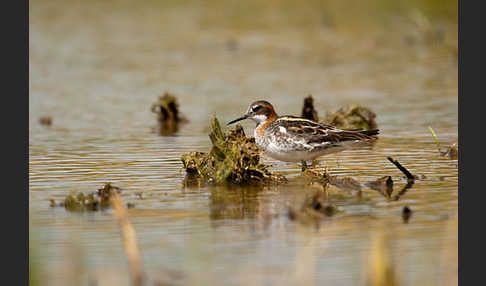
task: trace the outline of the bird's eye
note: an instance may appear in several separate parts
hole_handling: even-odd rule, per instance
[[[261,106],[257,105],[258,106],[253,107],[252,110],[254,112],[256,112],[261,109]]]

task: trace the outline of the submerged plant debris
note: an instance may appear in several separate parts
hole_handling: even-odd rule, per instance
[[[306,197],[303,204],[299,207],[288,207],[288,216],[291,220],[295,220],[303,224],[319,226],[320,222],[326,217],[334,215],[337,211],[336,207],[328,202],[330,188],[327,187],[331,185],[341,190],[361,197],[363,186],[377,191],[390,201],[398,201],[413,185],[418,176],[412,174],[396,160],[390,157],[386,158],[392,163],[404,174],[407,179],[407,183],[397,193],[393,195],[394,189],[394,183],[391,176],[383,176],[375,180],[362,184],[354,178],[349,177],[331,176],[326,168],[322,174],[310,169],[304,170],[300,176],[296,177],[296,182],[308,186],[319,186],[318,190],[311,196]],[[402,212],[403,219],[406,224],[412,213],[409,207],[405,207]]]
[[[393,187],[394,183],[391,176],[384,176],[376,180],[365,183],[365,186],[369,187],[369,188],[377,191],[389,200],[394,201],[398,201],[413,185],[418,176],[412,174],[396,160],[390,157],[386,158],[392,163],[405,175],[407,179],[407,183],[396,195],[392,196],[394,190]]]
[[[63,202],[56,204],[55,201],[51,199],[50,202],[51,207],[61,206],[62,207],[69,211],[95,211],[102,210],[106,209],[110,207],[112,198],[115,193],[120,193],[121,191],[119,187],[114,186],[110,183],[106,183],[103,188],[99,189],[95,192],[87,194],[80,192],[76,194],[72,193],[72,194],[67,195]],[[134,207],[133,203],[131,207]]]
[[[290,220],[294,220],[305,225],[313,225],[319,227],[321,221],[327,217],[330,217],[334,215],[338,212],[337,207],[333,204],[327,202],[327,197],[324,192],[320,191],[316,191],[312,196],[306,196],[302,204],[299,208],[289,207],[288,212],[288,216]]]
[[[326,197],[327,197],[329,193],[334,191],[328,187],[333,186],[340,190],[353,195],[361,196],[362,187],[361,183],[355,179],[347,176],[343,177],[335,176],[330,175],[326,168],[323,173],[320,173],[310,169],[306,169],[298,176],[292,179],[292,183],[297,183],[298,185],[302,185],[316,189],[321,190]]]
[[[374,181],[371,181],[365,184],[368,187],[372,189],[377,191],[385,197],[389,199],[390,199],[393,192],[393,181],[391,176],[384,176]]]
[[[440,153],[443,156],[449,157],[449,158],[454,160],[457,159],[458,159],[458,144],[459,143],[455,142]]]
[[[298,185],[305,186],[321,190],[325,192],[327,192],[327,190],[329,183],[328,179],[321,173],[319,173],[316,171],[309,168],[306,168],[306,169],[293,179],[292,182]]]
[[[321,121],[321,123],[331,125],[341,129],[364,129],[369,130],[377,128],[376,118],[376,114],[368,108],[357,105],[353,105],[345,108],[340,108],[333,112],[328,112],[325,117]]]
[[[314,107],[314,101],[312,95],[308,95],[304,100],[304,103],[301,116],[304,118],[318,122],[318,116],[317,112]]]
[[[430,126],[428,127],[437,145],[439,153],[442,156],[449,157],[449,158],[454,160],[458,159],[458,143],[457,141],[444,149],[441,149],[441,147],[436,134],[434,130]]]
[[[260,150],[257,146],[253,137],[247,138],[242,127],[239,123],[226,134],[224,134],[216,117],[211,120],[211,131],[209,136],[213,145],[209,153],[201,152],[191,152],[182,156],[181,159],[186,172],[186,181],[196,181],[201,180],[205,183],[216,184],[231,183],[241,185],[260,183],[280,183],[288,181],[283,175],[269,170],[269,166],[260,162]]]
[[[295,178],[292,182],[302,185],[315,188],[321,190],[326,198],[331,190],[328,186],[333,186],[351,195],[361,197],[363,188],[367,187],[378,192],[390,201],[397,201],[413,186],[416,179],[426,178],[423,176],[417,176],[412,174],[396,160],[390,157],[386,158],[391,162],[405,175],[407,182],[400,191],[393,195],[394,189],[394,182],[391,176],[383,176],[375,180],[363,183],[351,177],[330,175],[330,174],[326,168],[323,173],[319,173],[313,170],[309,169],[304,170],[300,175]]]
[[[187,122],[187,119],[181,114],[179,110],[179,106],[177,102],[177,98],[173,95],[167,92],[165,92],[163,96],[159,96],[158,101],[152,104],[151,111],[157,115],[158,125],[157,130],[160,135],[169,135],[177,131],[181,123]]]
[[[359,183],[356,179],[349,177],[345,177],[331,176],[326,170],[324,173],[324,177],[328,180],[329,184],[330,184],[340,189],[344,190],[348,192],[360,194],[361,190],[362,190],[361,183]]]

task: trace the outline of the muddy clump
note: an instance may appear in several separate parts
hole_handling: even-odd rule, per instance
[[[443,150],[440,150],[440,155],[443,156],[447,157],[454,160],[458,159],[458,143],[456,142],[454,143]]]
[[[158,121],[157,132],[161,135],[169,135],[177,131],[180,124],[187,122],[187,119],[181,114],[179,110],[179,106],[177,102],[177,98],[173,95],[167,92],[165,92],[163,96],[159,96],[158,101],[152,104],[151,111],[157,115],[157,123]]]
[[[369,130],[377,128],[376,118],[376,114],[368,108],[357,105],[353,105],[348,107],[339,109],[333,112],[328,112],[324,118],[320,122],[323,124],[331,125],[341,129],[349,130],[352,129],[364,129]]]
[[[211,131],[209,136],[213,145],[209,153],[201,152],[193,152],[183,155],[181,159],[186,172],[186,181],[192,181],[196,180],[211,184],[216,184],[231,183],[241,185],[265,183],[278,183],[285,182],[286,178],[281,174],[270,171],[268,165],[260,163],[260,150],[257,146],[253,137],[246,137],[243,129],[241,125],[237,124],[235,129],[229,130],[227,134],[224,134],[217,119],[213,118],[211,122]]]
[[[304,100],[304,103],[301,116],[303,118],[311,120],[318,122],[318,116],[317,112],[314,107],[314,101],[312,95],[308,95]]]
[[[52,125],[52,118],[49,116],[43,116],[39,118],[39,122],[41,125],[50,126]]]
[[[50,203],[51,207],[59,206],[64,208],[69,211],[94,211],[103,210],[109,208],[111,204],[111,199],[115,193],[120,193],[121,191],[119,187],[114,186],[110,183],[106,183],[103,187],[94,192],[87,194],[80,192],[76,194],[73,193],[66,196],[65,200],[58,204],[53,200],[51,198]],[[134,207],[133,203],[131,207]]]
[[[371,181],[365,184],[369,188],[377,191],[385,197],[385,198],[390,199],[393,192],[393,181],[391,176],[383,176],[383,177],[376,179],[378,180]]]

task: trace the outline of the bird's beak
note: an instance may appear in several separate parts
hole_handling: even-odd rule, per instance
[[[227,125],[229,125],[237,122],[248,118],[248,115],[245,114],[245,115],[241,117],[227,123]]]

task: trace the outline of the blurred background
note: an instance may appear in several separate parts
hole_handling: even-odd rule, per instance
[[[72,191],[92,192],[107,181],[123,188],[124,200],[136,203],[130,214],[139,240],[145,268],[154,281],[187,285],[244,285],[307,284],[362,285],[370,282],[369,261],[384,251],[390,255],[394,271],[393,285],[457,285],[457,160],[440,157],[428,127],[433,127],[443,146],[457,140],[458,52],[457,1],[353,0],[329,1],[221,1],[38,0],[29,2],[29,197],[30,263],[38,285],[130,285],[117,224],[108,212],[81,214],[49,207],[49,199],[61,200]],[[386,159],[390,154],[414,172],[425,175],[427,179],[416,183],[400,201],[390,202],[371,190],[365,200],[339,196],[332,199],[344,212],[318,232],[301,227],[287,218],[284,210],[302,194],[301,190],[274,189],[239,193],[206,187],[196,190],[185,190],[181,183],[184,177],[180,156],[191,151],[207,151],[210,147],[208,135],[210,117],[216,115],[222,123],[242,115],[253,100],[264,99],[273,103],[279,114],[300,115],[304,98],[311,93],[319,116],[339,107],[358,103],[376,112],[381,138],[371,153],[357,150],[322,158],[321,165],[328,167],[333,174],[351,176],[363,182],[385,175],[402,176]],[[190,121],[172,136],[161,136],[151,131],[157,122],[149,107],[166,91],[176,95],[182,112]],[[299,174],[299,167],[265,158],[265,162],[291,177]],[[409,224],[403,224],[399,213],[406,204],[415,212]],[[52,126],[39,125],[39,117],[52,117]],[[247,134],[252,134],[254,125],[248,122],[242,124]],[[387,248],[378,243],[384,236]],[[266,223],[268,214],[275,218]]]

